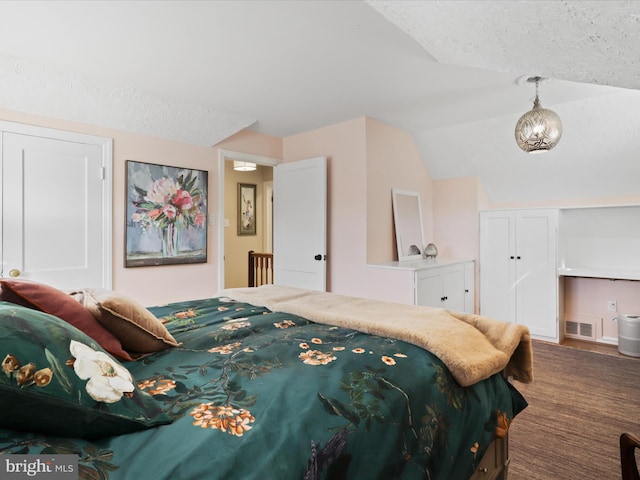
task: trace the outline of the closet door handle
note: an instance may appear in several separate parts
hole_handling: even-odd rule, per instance
[[[515,256],[511,256],[509,257],[511,260],[515,259]]]

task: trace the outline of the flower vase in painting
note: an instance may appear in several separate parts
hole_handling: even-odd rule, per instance
[[[175,257],[178,253],[178,230],[173,223],[169,223],[162,231],[162,253],[163,257]]]

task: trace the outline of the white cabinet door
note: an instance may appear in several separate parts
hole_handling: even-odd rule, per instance
[[[471,313],[475,313],[475,266],[474,262],[466,262],[464,266],[464,292],[465,296],[464,299],[464,312]]]
[[[480,226],[480,262],[479,266],[480,296],[480,313],[485,316],[514,323],[516,322],[514,285],[515,273],[515,211],[496,211],[494,212],[482,212]]]
[[[448,267],[442,272],[443,294],[443,308],[460,312],[465,311],[465,280],[464,265],[461,264],[454,267]]]
[[[90,287],[111,288],[111,173],[111,140],[27,126],[18,126],[19,132],[2,131],[2,227],[0,249],[4,276],[19,274],[20,278],[38,281],[63,289]]]
[[[440,269],[435,268],[431,269],[420,270],[416,272],[416,304],[419,305],[443,308],[442,291],[443,288],[442,273]]]
[[[551,209],[481,212],[480,228],[480,314],[498,319],[528,326],[532,335],[557,340],[558,336],[557,225],[557,210]]]
[[[453,265],[424,269],[416,271],[415,275],[416,295],[416,304],[420,305],[436,307],[461,312],[473,313],[473,306],[471,306],[471,310],[467,310],[466,305],[467,290],[474,287],[465,284],[467,277],[465,276],[467,263],[473,265],[473,262],[466,262]]]

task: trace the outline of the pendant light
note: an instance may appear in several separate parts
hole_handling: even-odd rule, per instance
[[[562,125],[559,116],[551,110],[542,108],[539,100],[538,89],[540,81],[547,80],[541,76],[529,77],[526,82],[536,84],[536,93],[533,108],[520,117],[515,128],[515,138],[518,145],[522,150],[528,153],[544,153],[556,146],[560,139],[562,134]]]

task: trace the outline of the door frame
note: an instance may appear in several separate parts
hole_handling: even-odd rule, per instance
[[[113,217],[112,194],[113,160],[113,139],[104,137],[43,127],[0,120],[0,172],[3,172],[2,143],[4,133],[11,133],[48,138],[58,140],[93,145],[101,148],[102,168],[102,175],[103,179],[101,196],[102,208],[102,280],[103,288],[112,289],[112,235]],[[3,222],[0,220],[0,257],[2,254]],[[0,212],[3,212],[3,204],[2,185],[0,182]],[[3,269],[0,265],[0,274]]]
[[[218,218],[216,223],[217,227],[218,251],[218,290],[224,289],[225,267],[224,257],[225,253],[224,236],[224,230],[225,206],[224,202],[225,194],[225,167],[226,161],[236,160],[254,163],[260,165],[275,167],[282,162],[282,160],[264,156],[234,151],[222,149],[218,149],[218,209],[217,214]]]

